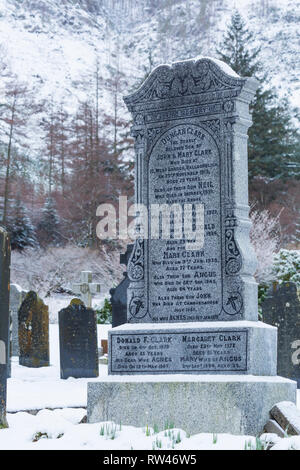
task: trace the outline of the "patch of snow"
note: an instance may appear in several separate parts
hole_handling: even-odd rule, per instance
[[[12,358],[12,368],[11,377],[7,382],[7,412],[15,412],[21,410],[37,410],[45,408],[86,407],[87,399],[87,381],[97,381],[99,379],[83,378],[79,379],[71,378],[64,380],[60,379],[59,338],[58,325],[50,325],[49,333],[50,335],[50,366],[39,368],[29,368],[19,365],[17,356]],[[99,348],[101,344],[101,339],[107,339],[107,333],[112,325],[97,325],[98,333],[98,344]],[[99,377],[103,377],[107,375],[107,366],[99,363]]]

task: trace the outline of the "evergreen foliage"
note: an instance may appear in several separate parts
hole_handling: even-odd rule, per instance
[[[35,229],[31,221],[26,208],[22,204],[19,197],[12,203],[11,214],[7,226],[10,236],[11,246],[12,250],[23,251],[25,247],[37,247],[38,245]]]
[[[252,76],[258,79],[259,85],[250,108],[252,114],[253,124],[249,131],[249,176],[250,180],[259,175],[271,178],[278,178],[299,177],[300,158],[299,145],[299,135],[292,121],[291,110],[287,99],[279,99],[274,90],[266,88],[267,76],[263,73],[259,58],[260,48],[253,47],[255,37],[247,28],[245,23],[239,12],[235,11],[231,19],[231,23],[217,52],[221,60],[230,65],[234,71],[243,77]]]
[[[61,235],[59,229],[60,225],[60,221],[53,198],[48,197],[45,202],[44,206],[42,210],[42,214],[41,219],[38,225],[38,230],[39,238],[42,245],[45,241],[48,244],[58,246],[62,240]]]
[[[112,306],[110,301],[106,298],[105,298],[103,307],[100,309],[96,309],[97,321],[98,324],[111,324],[112,322]]]

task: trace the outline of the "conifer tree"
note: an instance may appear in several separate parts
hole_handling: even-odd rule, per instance
[[[42,214],[41,219],[38,225],[38,232],[40,243],[43,245],[59,245],[61,241],[61,235],[59,229],[60,225],[60,221],[59,216],[56,209],[55,203],[52,197],[48,197],[45,202],[44,206],[42,210]]]
[[[36,236],[35,229],[29,217],[26,208],[22,205],[19,195],[12,205],[12,212],[7,225],[10,234],[11,246],[12,250],[23,251],[25,247],[38,247],[38,242]]]
[[[279,99],[276,95],[275,91],[266,87],[267,76],[263,71],[259,58],[260,48],[253,47],[254,39],[253,33],[248,30],[244,21],[239,12],[235,11],[232,16],[230,25],[217,52],[221,60],[229,64],[236,73],[243,77],[253,76],[259,80],[259,86],[256,92],[255,97],[250,107],[252,114],[253,124],[249,131],[249,180],[258,175],[273,178],[296,177],[295,172],[291,173],[291,162],[299,161],[299,152],[297,152],[297,140],[299,143],[299,136],[293,125],[289,105],[286,99]],[[293,168],[298,166],[294,164]]]

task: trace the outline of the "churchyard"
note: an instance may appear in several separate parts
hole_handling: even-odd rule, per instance
[[[84,65],[86,83],[73,78],[55,114],[53,96],[46,112],[43,105],[16,104],[27,95],[21,86],[5,92],[9,114],[3,116],[8,142],[0,144],[4,170],[0,176],[1,189],[0,262],[0,450],[94,450],[107,452],[102,463],[138,465],[135,451],[146,450],[150,456],[168,450],[181,464],[181,456],[192,458],[191,450],[300,450],[300,299],[299,132],[295,123],[299,116],[283,94],[280,98],[268,85],[263,63],[256,62],[260,51],[236,8],[225,6],[232,16],[220,50],[211,44],[213,33],[192,53],[191,30],[172,30],[184,7],[186,23],[196,21],[205,29],[219,14],[224,1],[208,2],[154,2],[167,15],[147,36],[158,30],[158,43],[148,50],[139,77],[127,81],[131,48],[137,56],[142,52],[136,43],[123,43],[125,18],[120,18],[117,2],[77,2],[90,19],[112,8],[117,19],[117,52],[112,53],[109,39],[107,68],[97,56],[92,74]],[[72,54],[71,66],[64,65],[65,74],[71,76],[77,50],[81,50],[80,62],[87,53],[71,40],[67,48]],[[21,152],[26,119],[34,115],[36,121]],[[185,51],[172,56],[170,43],[179,35]],[[46,146],[36,155],[34,133],[42,132]],[[136,14],[140,8],[134,0],[125,0],[121,8]],[[258,5],[276,21],[276,8],[261,0]],[[151,2],[142,0],[145,16],[154,12]],[[112,23],[94,25],[106,36]],[[63,25],[80,30],[80,24],[63,18]],[[119,451],[132,451],[128,461],[121,461]],[[173,39],[162,40],[164,30],[173,32]],[[114,98],[108,107],[106,87]],[[292,93],[283,80],[281,89]],[[214,5],[205,21],[208,4]],[[43,7],[43,28],[48,13]],[[11,75],[4,65],[4,80]],[[191,11],[201,9],[195,20]],[[27,34],[41,34],[38,27]],[[295,18],[286,14],[290,26]],[[55,88],[61,87],[59,72]],[[33,76],[43,82],[36,69]]]
[[[73,281],[65,294],[40,297],[38,292],[9,283],[10,261],[9,236],[1,231],[1,309],[0,326],[2,350],[0,369],[1,414],[0,449],[141,449],[150,450],[173,449],[300,449],[300,412],[297,408],[297,385],[300,379],[299,369],[300,329],[299,289],[296,282],[272,282],[265,290],[259,319],[257,285],[253,276],[257,266],[249,235],[247,179],[247,130],[251,123],[248,107],[257,85],[254,79],[240,77],[224,63],[210,58],[196,58],[155,69],[139,90],[124,99],[133,117],[132,133],[136,142],[136,201],[139,205],[135,226],[135,241],[120,253],[120,265],[125,267],[123,281],[102,293],[101,279],[95,280],[91,270],[74,271]],[[157,208],[158,203],[173,206],[174,216],[170,227],[160,226],[159,217],[155,211],[148,220],[144,214]],[[103,306],[111,302],[112,318],[99,322],[99,304]]]

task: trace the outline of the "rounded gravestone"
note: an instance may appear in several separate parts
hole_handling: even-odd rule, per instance
[[[88,377],[97,377],[99,373],[98,368],[97,328],[96,313],[93,309],[85,307],[82,301],[78,299],[73,299],[68,307],[59,311],[59,333],[60,355],[61,378],[66,379],[69,377],[79,378]]]
[[[19,360],[19,364],[27,367],[31,367],[35,368],[40,367],[49,366],[49,316],[48,307],[39,297],[35,291],[29,291],[21,305],[18,314],[19,336],[19,347],[20,351]]]

